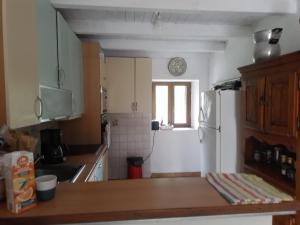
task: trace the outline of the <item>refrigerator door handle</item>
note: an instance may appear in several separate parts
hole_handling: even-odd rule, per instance
[[[200,143],[202,143],[204,138],[204,133],[201,127],[199,125],[198,130],[198,136]]]
[[[207,118],[205,116],[204,111],[202,107],[200,107],[200,112],[202,115],[203,120],[201,120],[201,116],[199,113],[199,123],[204,122],[208,121],[207,120]]]
[[[217,127],[219,128],[212,127],[202,124],[198,127],[202,128],[206,128],[215,130],[221,132],[221,126]]]

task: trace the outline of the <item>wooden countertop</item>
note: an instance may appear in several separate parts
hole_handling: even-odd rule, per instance
[[[108,221],[178,217],[235,214],[261,213],[291,211],[300,210],[300,203],[296,201],[277,204],[236,205],[238,206],[229,205],[214,189],[204,178],[191,178],[148,179],[132,180],[123,180],[117,181],[71,184],[60,184],[57,188],[56,197],[52,200],[47,202],[39,203],[37,207],[29,211],[19,215],[14,215],[7,210],[5,204],[0,204],[0,224],[50,224],[77,223],[101,221]]]

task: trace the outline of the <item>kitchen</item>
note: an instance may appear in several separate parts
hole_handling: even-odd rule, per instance
[[[299,58],[296,53],[290,56],[285,55],[299,50],[299,30],[297,1],[271,1],[264,5],[257,1],[249,5],[235,4],[211,4],[207,2],[202,6],[190,1],[184,4],[177,0],[175,5],[160,1],[150,6],[144,1],[137,3],[127,2],[91,1],[8,1],[2,0],[2,34],[1,46],[2,52],[0,86],[0,126],[7,123],[12,140],[17,137],[17,150],[24,149],[31,140],[37,147],[37,153],[43,153],[42,143],[48,142],[41,135],[51,129],[49,136],[58,131],[56,147],[67,146],[65,167],[60,170],[65,172],[75,166],[80,175],[72,179],[76,184],[58,183],[54,199],[38,203],[37,207],[18,215],[8,212],[5,202],[0,202],[0,221],[6,224],[51,224],[120,221],[115,223],[197,223],[210,224],[243,223],[272,224],[272,215],[282,215],[273,221],[278,224],[294,222],[294,212],[299,210],[299,203],[295,201],[268,205],[231,205],[203,178],[205,162],[203,155],[206,137],[198,126],[203,116],[200,109],[202,103],[200,94],[225,81],[239,79],[242,73],[242,91],[252,73],[260,69],[265,70],[275,64],[288,63],[292,70],[298,69],[293,63]],[[262,177],[276,187],[298,198],[296,182],[284,179],[275,173],[273,179],[249,162],[254,154],[248,148],[256,142],[249,138],[255,136],[264,141],[264,134],[251,132],[248,128],[240,127],[236,131],[237,137],[230,131],[222,132],[235,140],[228,143],[238,149],[246,147],[246,155],[240,152],[240,158],[246,157],[248,172]],[[243,67],[253,63],[252,59],[254,46],[252,38],[254,31],[282,27],[283,31],[280,41],[282,59],[263,63],[256,68]],[[286,114],[281,111],[275,117],[280,125],[269,127],[271,133],[276,132],[274,138],[266,136],[266,142],[271,145],[282,144],[295,153],[298,148],[297,127],[288,128],[288,132],[283,131],[287,121],[282,119]],[[281,85],[282,102],[288,99],[291,118],[296,118],[297,110],[291,102],[296,102],[297,91],[286,84],[290,83],[294,88],[296,77]],[[133,174],[145,179],[127,180],[128,175],[126,157],[143,157],[144,165],[131,167]],[[183,65],[183,75],[171,76],[173,67],[168,68],[171,58],[175,58],[174,64]],[[159,131],[151,131],[151,119],[157,119],[162,125]],[[255,126],[255,113],[249,112],[250,120],[247,126]],[[176,90],[183,91],[188,98],[176,97]],[[50,169],[36,166],[36,172],[45,172]],[[296,93],[287,96],[284,91],[286,87]],[[165,93],[166,87],[170,90],[175,90],[174,95]],[[239,126],[238,111],[233,121]],[[250,102],[250,108],[256,108],[256,103]],[[163,176],[167,179],[146,179]],[[290,133],[287,139],[281,132]],[[103,97],[107,90],[106,105]],[[248,83],[251,91],[254,83]],[[239,163],[243,164],[243,159],[237,159]]]

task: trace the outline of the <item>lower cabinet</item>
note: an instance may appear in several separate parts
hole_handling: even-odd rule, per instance
[[[273,216],[273,225],[296,225],[296,219],[294,215],[286,215],[282,216]]]

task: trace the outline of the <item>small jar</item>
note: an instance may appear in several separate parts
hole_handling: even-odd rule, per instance
[[[281,161],[281,165],[286,163],[287,161],[287,155],[283,154],[281,156],[280,163]]]
[[[273,156],[274,161],[277,165],[280,164],[280,158],[281,152],[281,148],[277,147],[275,147],[274,150],[274,158]]]
[[[273,159],[272,154],[273,156],[272,152],[273,154],[272,149],[267,149],[266,152],[266,162],[267,164],[271,164],[272,162],[272,157]]]
[[[292,166],[294,162],[293,158],[291,157],[287,157],[287,163]]]
[[[281,167],[281,175],[286,176],[287,176],[288,169],[288,165],[287,164],[283,164]]]
[[[259,150],[255,150],[254,153],[253,157],[255,162],[260,162],[261,160],[261,154]]]

